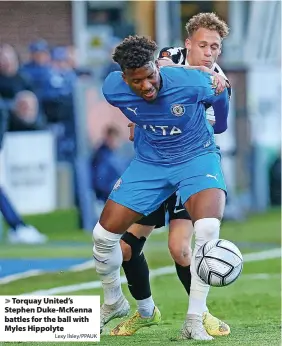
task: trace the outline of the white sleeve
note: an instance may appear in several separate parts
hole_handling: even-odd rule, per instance
[[[207,120],[209,120],[215,122],[215,119],[214,110],[212,106],[210,106],[210,107],[206,109],[206,116]]]
[[[227,80],[228,80],[228,79],[220,67],[216,62],[213,66],[213,70],[218,73],[218,74],[222,76]]]

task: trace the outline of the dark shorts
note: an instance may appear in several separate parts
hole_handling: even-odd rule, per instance
[[[136,223],[142,225],[153,226],[157,226],[154,228],[159,228],[165,226],[166,217],[166,210],[169,215],[169,221],[177,219],[186,219],[191,220],[190,216],[183,206],[180,200],[180,196],[177,192],[172,195],[156,210],[150,214],[144,217]]]

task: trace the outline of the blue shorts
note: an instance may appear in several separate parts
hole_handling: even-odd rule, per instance
[[[121,177],[116,183],[109,197],[113,201],[144,215],[147,215],[159,208],[162,203],[172,194],[178,189],[183,204],[193,195],[203,190],[211,188],[217,188],[226,191],[226,187],[221,167],[221,158],[219,153],[212,152],[194,158],[186,162],[180,164],[168,166],[155,165],[134,159]]]

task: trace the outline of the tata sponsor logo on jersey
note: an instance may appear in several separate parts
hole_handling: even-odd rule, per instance
[[[143,129],[151,131],[150,130],[155,133],[160,133],[164,136],[169,135],[178,135],[182,133],[182,131],[178,128],[175,126],[171,127],[171,126],[162,125],[164,126],[156,125],[143,125]]]
[[[172,114],[178,117],[182,116],[185,113],[185,109],[184,105],[179,104],[175,104],[171,106],[171,110]]]

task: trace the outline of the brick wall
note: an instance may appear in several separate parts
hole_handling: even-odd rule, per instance
[[[13,45],[24,59],[28,57],[28,52],[27,48],[30,42],[38,38],[44,38],[52,45],[67,45],[72,43],[72,28],[71,5],[70,1],[13,1],[0,1],[0,43],[9,43]]]

